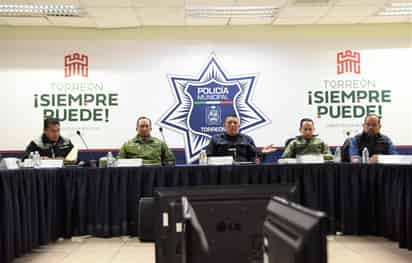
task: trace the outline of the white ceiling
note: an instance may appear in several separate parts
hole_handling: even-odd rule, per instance
[[[391,1],[383,0],[262,0],[0,0],[2,4],[22,3],[35,4],[73,4],[78,5],[86,11],[86,16],[79,18],[55,17],[40,17],[22,18],[0,17],[0,25],[25,26],[60,26],[106,28],[118,28],[148,26],[213,25],[241,25],[254,24],[277,25],[318,24],[345,24],[368,23],[399,23],[412,22],[412,17],[377,17],[376,13],[386,4]],[[280,11],[277,17],[273,19],[263,18],[241,19],[192,18],[185,15],[185,8],[199,6],[270,6],[279,7]],[[412,2],[412,0],[396,0],[396,2]],[[311,3],[296,3],[303,2],[313,2]]]

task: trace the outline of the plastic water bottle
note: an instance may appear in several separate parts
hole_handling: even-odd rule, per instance
[[[204,150],[201,150],[199,158],[199,165],[207,165],[207,155],[206,150],[202,149]]]
[[[35,168],[39,168],[40,166],[40,155],[38,151],[35,151],[33,157],[33,167]]]
[[[341,149],[339,146],[337,147],[336,148],[334,156],[334,162],[341,162]]]
[[[34,152],[30,152],[29,156],[28,157],[25,161],[26,167],[28,167],[33,168],[34,166]]]
[[[364,147],[364,149],[362,151],[362,163],[368,163],[369,157],[369,152],[367,148],[368,147]]]
[[[107,167],[114,167],[114,158],[112,154],[112,152],[108,152],[107,157]]]

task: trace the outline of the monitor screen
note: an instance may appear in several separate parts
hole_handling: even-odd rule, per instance
[[[263,228],[264,244],[264,262],[271,263],[327,263],[327,218],[325,213],[308,209],[306,208],[278,197],[274,197],[269,203],[267,209],[267,216],[265,220]]]
[[[156,196],[161,220],[159,234],[156,240],[156,262],[217,262],[260,262],[262,257],[262,226],[265,218],[267,204],[272,196],[277,195],[293,200],[299,200],[295,185],[274,185],[247,185],[213,186],[169,189],[171,188],[157,189]],[[205,233],[211,249],[206,257],[202,251],[196,235],[182,217],[181,196],[186,196],[196,213]]]

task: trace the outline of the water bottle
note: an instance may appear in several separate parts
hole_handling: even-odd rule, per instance
[[[338,163],[341,162],[341,149],[339,146],[337,147],[336,148],[334,156],[334,162]]]
[[[204,150],[201,150],[199,160],[199,165],[207,165],[207,155],[206,150],[202,149]]]
[[[40,155],[38,151],[35,151],[33,157],[33,167],[35,168],[39,168],[40,166]]]
[[[34,166],[34,152],[30,152],[29,156],[28,157],[24,162],[25,162],[25,167],[28,167],[33,168]]]
[[[113,152],[108,152],[107,157],[107,167],[114,167],[114,159],[112,153]]]
[[[365,146],[364,149],[362,151],[362,163],[368,163],[369,157],[369,152],[367,148]]]

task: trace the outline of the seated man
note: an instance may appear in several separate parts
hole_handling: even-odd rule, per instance
[[[299,132],[300,130],[301,135],[292,140],[288,145],[280,158],[296,158],[297,155],[312,154],[322,154],[326,156],[330,156],[331,158],[331,153],[328,146],[319,138],[314,134],[315,129],[313,120],[305,118],[300,121],[300,127]]]
[[[240,127],[239,118],[235,115],[229,115],[225,117],[224,127],[225,133],[213,136],[207,148],[207,156],[233,156],[234,160],[238,162],[256,162],[256,157],[260,154],[256,148],[255,144],[253,140],[250,136],[243,134],[239,134]],[[275,151],[276,149],[271,146],[267,146],[262,149],[262,153],[265,154]]]
[[[152,131],[151,120],[148,118],[143,116],[138,118],[137,125],[136,129],[137,133],[136,137],[123,144],[119,152],[119,158],[123,159],[132,158],[139,158],[143,159],[143,164],[157,164],[174,163],[175,159],[174,155],[170,150],[166,144],[166,143],[157,138],[151,136],[151,129]]]
[[[46,118],[44,121],[44,126],[43,133],[38,139],[32,140],[26,148],[25,153],[23,159],[26,159],[32,151],[33,152],[38,151],[42,159],[64,159],[71,152],[74,147],[70,140],[70,139],[60,136],[60,123],[58,119],[52,118]]]
[[[354,155],[362,156],[362,152],[365,147],[367,148],[369,152],[370,162],[377,162],[377,154],[397,154],[396,150],[390,138],[380,133],[381,125],[381,117],[375,114],[372,114],[365,117],[363,125],[363,132],[355,136],[351,140],[349,149],[349,153],[350,159]]]

